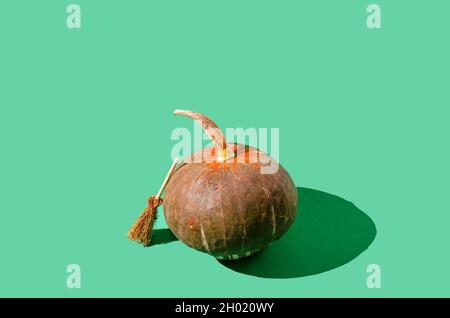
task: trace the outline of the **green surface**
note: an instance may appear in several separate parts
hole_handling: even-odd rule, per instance
[[[76,1],[82,8],[82,30],[68,30],[65,25],[67,1],[35,1],[2,1],[0,5],[0,194],[0,296],[355,296],[370,297],[393,296],[450,296],[449,213],[448,189],[450,153],[448,145],[450,109],[449,87],[450,61],[448,1],[381,1],[383,29],[370,31],[365,25],[367,1],[205,1]],[[375,222],[378,234],[369,249],[344,266],[316,275],[286,279],[261,278],[229,270],[209,256],[190,249],[180,243],[159,244],[146,249],[125,239],[128,229],[144,207],[149,194],[156,192],[170,164],[171,131],[180,125],[193,129],[189,121],[171,116],[174,108],[190,108],[207,114],[223,127],[280,127],[280,160],[298,186],[323,191],[351,201]],[[71,263],[82,266],[82,289],[66,288],[66,266]],[[382,266],[382,288],[368,290],[366,267],[373,262]],[[156,226],[166,228],[162,216]]]

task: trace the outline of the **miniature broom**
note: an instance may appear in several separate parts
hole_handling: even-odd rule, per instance
[[[176,166],[178,159],[176,158],[173,163],[159,191],[156,196],[152,195],[148,200],[148,204],[141,215],[135,222],[131,228],[128,233],[128,239],[133,240],[144,245],[144,247],[149,246],[151,239],[153,226],[155,221],[157,217],[157,208],[162,204],[163,200],[161,196]]]

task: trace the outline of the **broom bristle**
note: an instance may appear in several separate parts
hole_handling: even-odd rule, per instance
[[[129,231],[128,236],[129,239],[142,243],[145,247],[149,246],[151,239],[153,226],[155,221],[157,217],[157,207],[162,203],[162,199],[156,201],[155,196],[151,196],[148,201],[148,205],[140,216],[133,225]]]

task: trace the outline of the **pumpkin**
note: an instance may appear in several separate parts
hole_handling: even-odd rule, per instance
[[[293,223],[297,212],[297,190],[291,178],[285,169],[278,164],[278,169],[273,173],[261,173],[261,169],[275,159],[256,148],[236,143],[228,144],[223,134],[215,123],[206,116],[190,111],[177,110],[174,114],[186,116],[198,121],[215,145],[199,151],[184,159],[182,164],[175,169],[166,186],[163,204],[164,216],[169,227],[177,238],[192,248],[209,254],[221,260],[233,260],[252,255],[264,249],[284,234]]]

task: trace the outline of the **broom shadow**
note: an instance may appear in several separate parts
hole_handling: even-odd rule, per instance
[[[175,236],[170,229],[166,228],[164,229],[154,229],[153,231],[151,240],[149,246],[151,246],[163,244],[167,244],[178,240]]]
[[[236,272],[257,277],[272,278],[294,278],[319,274],[339,267],[353,260],[370,246],[376,235],[376,227],[371,218],[349,201],[329,193],[302,187],[298,189],[299,206],[296,220],[287,233],[265,250],[255,255],[238,260],[226,261],[217,261],[222,265]],[[178,240],[169,229],[156,229],[153,234],[151,245],[165,244]]]

